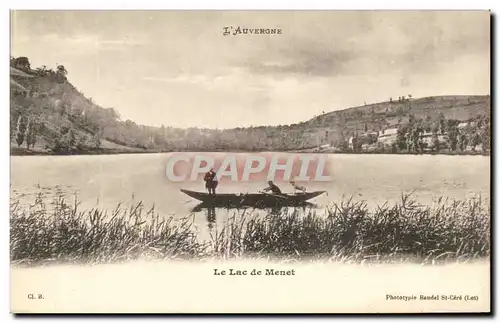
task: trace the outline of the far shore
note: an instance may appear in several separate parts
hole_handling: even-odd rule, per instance
[[[262,151],[240,150],[236,149],[228,150],[209,150],[205,151],[201,150],[175,150],[177,151],[136,149],[132,148],[128,149],[107,149],[103,148],[96,150],[91,150],[83,151],[67,154],[56,153],[41,149],[31,149],[29,150],[25,148],[11,147],[10,152],[10,156],[64,156],[87,155],[107,155],[130,154],[147,154],[170,153],[180,152],[195,153],[220,152],[233,153],[262,153],[266,152],[285,153],[292,153],[301,154],[305,153],[318,154],[342,154],[365,155],[438,155],[461,156],[491,156],[491,151],[466,151],[462,152],[450,151],[441,151],[437,152],[425,151],[420,153],[416,152],[405,152],[369,151],[354,152],[350,151],[315,151],[311,149],[301,150],[282,150]]]

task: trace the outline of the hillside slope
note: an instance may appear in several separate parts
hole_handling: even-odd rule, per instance
[[[98,153],[124,151],[143,151],[144,148],[121,145],[108,140],[103,135],[103,125],[107,123],[107,119],[116,119],[117,115],[113,109],[105,109],[97,105],[79,91],[66,79],[65,75],[59,74],[51,70],[45,71],[26,69],[22,70],[11,66],[10,70],[11,98],[10,111],[11,149],[14,153],[59,153],[63,154],[80,153]],[[32,133],[31,140],[29,133]]]
[[[357,133],[379,131],[390,128],[396,128],[401,125],[405,125],[409,123],[410,116],[418,120],[420,119],[429,124],[436,123],[439,118],[464,122],[480,117],[490,117],[491,105],[490,95],[485,96],[441,96],[420,98],[402,101],[384,102],[329,112],[313,118],[299,125],[314,130],[315,135],[323,138],[328,137],[329,141],[334,142],[340,140],[342,136],[351,136]]]
[[[103,108],[87,97],[68,81],[67,72],[63,66],[57,66],[56,71],[43,68],[31,69],[27,59],[11,59],[10,79],[11,83],[11,112],[10,117],[12,153],[16,154],[24,152],[66,154],[127,152],[189,151],[246,151],[301,150],[327,143],[336,146],[344,146],[348,137],[364,132],[377,131],[407,125],[411,120],[416,120],[429,129],[444,119],[457,123],[490,117],[490,96],[447,96],[422,98],[392,102],[384,102],[325,113],[303,122],[296,124],[279,126],[263,126],[223,130],[191,128],[183,129],[169,126],[155,127],[139,125],[130,120],[122,120],[117,112],[112,108]]]

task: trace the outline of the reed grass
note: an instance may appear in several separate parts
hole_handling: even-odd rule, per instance
[[[401,262],[438,263],[452,261],[466,262],[475,259],[490,257],[490,206],[484,199],[476,198],[461,201],[439,199],[431,205],[420,205],[409,195],[402,195],[401,201],[392,205],[385,204],[370,210],[365,201],[357,201],[351,198],[330,204],[325,213],[318,214],[314,209],[287,209],[262,215],[245,212],[237,216],[230,214],[225,224],[212,230],[210,241],[200,241],[192,217],[177,220],[172,216],[162,216],[152,208],[146,210],[141,201],[127,208],[120,204],[110,213],[96,208],[80,211],[78,202],[69,203],[63,198],[57,198],[52,208],[46,207],[41,195],[32,206],[21,206],[18,201],[11,201],[11,225],[10,236],[11,262],[18,264],[33,264],[51,262],[103,263],[137,259],[196,259],[271,258],[292,261],[306,261],[310,259],[323,259],[346,262]]]
[[[326,216],[318,216],[314,210],[303,211],[295,209],[278,216],[232,218],[219,234],[212,237],[217,253],[227,258],[249,255],[273,255],[295,259],[310,259],[325,258],[333,260],[356,262],[377,261],[434,263],[455,260],[464,262],[490,256],[490,208],[481,197],[462,201],[438,199],[432,206],[420,205],[408,195],[402,195],[401,202],[390,206],[387,203],[370,211],[365,201],[356,201],[351,198],[329,205]]]
[[[203,257],[207,252],[207,244],[199,243],[192,227],[192,222],[188,217],[176,222],[172,215],[166,218],[159,215],[154,208],[145,209],[141,201],[127,208],[120,204],[110,213],[96,208],[80,211],[78,201],[69,204],[63,197],[57,197],[51,207],[47,207],[40,194],[33,205],[20,207],[19,200],[11,202],[10,241],[11,261],[20,264],[27,264],[51,262],[67,262],[90,263],[117,262],[141,258],[154,259]]]

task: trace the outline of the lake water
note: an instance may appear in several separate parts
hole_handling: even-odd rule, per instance
[[[11,156],[11,198],[19,198],[23,201],[32,202],[37,194],[42,192],[48,196],[56,194],[78,195],[82,208],[99,206],[111,210],[120,202],[127,206],[134,201],[142,200],[146,207],[154,205],[156,210],[162,214],[168,215],[172,214],[179,218],[193,214],[192,210],[199,202],[194,200],[180,192],[181,188],[204,191],[203,181],[191,182],[171,182],[166,178],[165,163],[170,154],[125,154],[120,155],[76,156]],[[320,213],[329,202],[341,200],[344,196],[366,201],[371,206],[399,201],[403,192],[414,192],[413,196],[422,203],[429,204],[435,199],[441,196],[461,199],[474,197],[480,194],[486,198],[490,198],[490,158],[485,156],[375,155],[353,155],[333,154],[328,156],[328,168],[333,180],[329,182],[309,182],[304,184],[308,190],[325,190],[328,194],[312,199]],[[221,182],[217,192],[256,192],[266,186],[265,180],[241,183]],[[197,226],[205,233],[208,223],[207,210],[202,209],[194,213]],[[215,222],[221,225],[232,211],[217,209]],[[284,192],[291,192],[291,185],[286,182],[277,182]],[[237,154],[241,157],[246,154]]]

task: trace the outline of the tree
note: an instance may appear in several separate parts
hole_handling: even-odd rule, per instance
[[[414,127],[412,126],[415,124],[416,120],[415,116],[412,112],[410,115],[409,113],[409,119],[408,124],[409,122],[410,127]]]
[[[438,117],[439,127],[440,127],[439,129],[441,133],[445,133],[446,131],[446,121],[443,113],[441,112]]]
[[[491,141],[489,127],[485,126],[482,130],[480,134],[480,140],[482,147],[482,151],[485,152],[489,149],[490,149]]]
[[[448,134],[450,146],[450,151],[455,151],[457,150],[458,138],[458,130],[456,126],[450,126],[448,130]]]
[[[397,131],[396,144],[397,148],[401,151],[407,149],[408,147],[406,141],[406,127],[402,126],[400,126]]]
[[[352,138],[352,146],[353,152],[359,152],[361,150],[362,142],[359,137],[357,133],[355,133]]]
[[[62,152],[66,154],[70,154],[74,152],[76,149],[76,137],[75,132],[72,128],[69,128],[69,129],[62,137],[61,143],[62,147]]]
[[[412,152],[414,151],[414,147],[413,134],[411,130],[407,132],[405,137],[405,141],[408,152]]]
[[[480,137],[478,133],[476,132],[474,132],[471,136],[469,141],[472,148],[472,151],[475,151],[477,145],[479,145],[480,141]]]
[[[465,151],[468,144],[468,141],[467,136],[465,132],[460,132],[458,136],[458,149],[461,151]]]
[[[57,65],[56,69],[56,73],[57,79],[60,83],[62,83],[67,79],[67,75],[68,73],[66,69],[63,65]]]
[[[60,137],[56,137],[56,139],[55,137],[52,144],[50,144],[46,145],[46,149],[50,150],[50,151],[58,153],[62,151],[62,146],[61,139]]]
[[[161,147],[164,147],[166,144],[165,134],[165,130],[164,128],[160,128],[160,129],[155,131],[153,137],[153,141],[154,145]]]
[[[438,134],[438,127],[433,127],[432,132],[432,147],[435,152],[438,152],[440,148],[440,146]]]
[[[32,148],[34,144],[34,127],[33,120],[30,118],[29,118],[26,126],[25,133],[24,138],[25,136],[26,147],[29,151],[31,145]]]
[[[414,125],[413,134],[413,141],[414,149],[420,152],[421,152],[423,144],[422,139],[422,135],[424,131],[424,130],[420,120],[418,123]]]
[[[58,74],[63,75],[61,76],[66,76],[68,73],[66,69],[63,65],[57,65],[57,68],[56,69]]]
[[[36,74],[40,76],[46,76],[47,74],[46,65],[44,65],[41,67],[36,68]]]
[[[85,150],[85,149],[88,145],[88,136],[85,134],[83,134],[79,136],[77,140],[76,147],[77,151],[81,151]]]
[[[424,126],[424,130],[427,132],[431,132],[435,130],[433,129],[436,128],[436,132],[438,132],[438,127],[435,127],[432,121],[432,119],[430,115],[427,115],[424,122],[423,121]]]
[[[99,149],[101,145],[101,141],[99,133],[96,133],[93,138],[93,148],[95,149]]]
[[[26,57],[18,57],[14,59],[14,66],[19,69],[26,70],[30,70],[30,63],[28,58]]]
[[[346,151],[349,147],[348,141],[347,141],[344,133],[341,129],[340,134],[340,136],[338,146],[341,151]]]
[[[24,124],[21,116],[19,116],[17,123],[16,129],[16,133],[15,138],[16,136],[16,142],[19,148],[21,146],[24,141],[25,124],[24,126]]]

